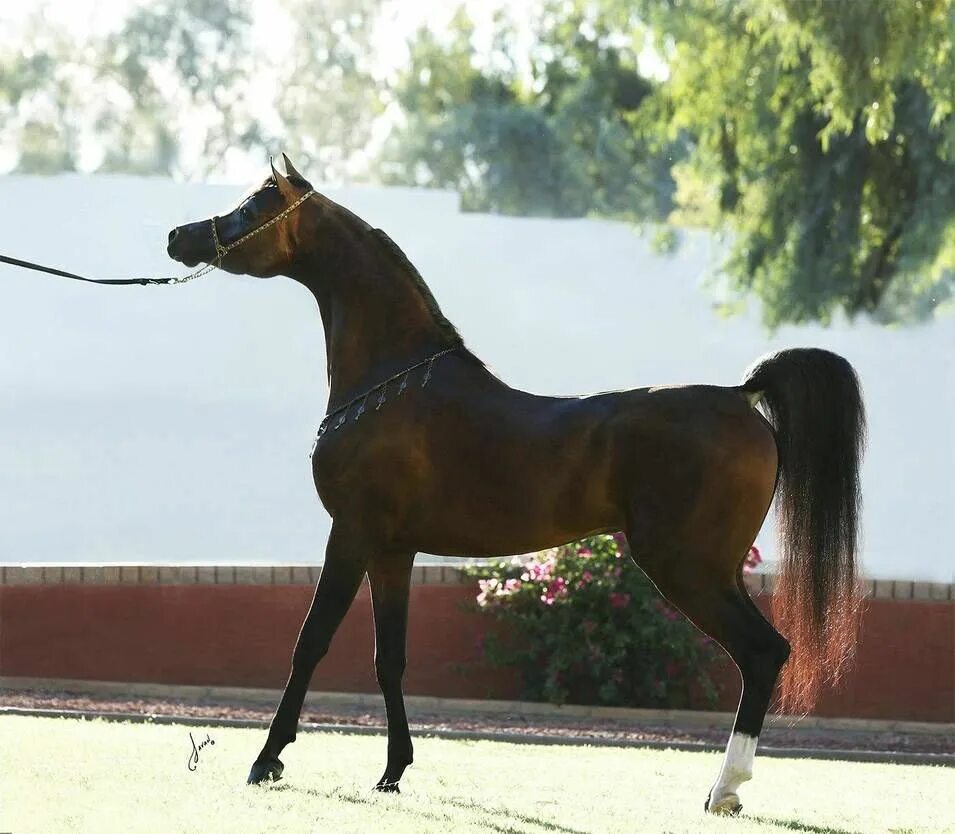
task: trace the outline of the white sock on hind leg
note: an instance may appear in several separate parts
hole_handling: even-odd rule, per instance
[[[752,770],[758,737],[733,732],[727,746],[722,768],[710,795],[709,811],[734,810],[739,803],[737,791],[742,783],[752,778]]]

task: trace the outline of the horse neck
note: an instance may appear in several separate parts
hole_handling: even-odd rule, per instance
[[[332,263],[312,257],[304,257],[292,277],[311,291],[318,303],[323,321],[325,335],[330,409],[341,405],[394,373],[460,341],[453,329],[439,320],[408,270],[365,233],[342,242]]]

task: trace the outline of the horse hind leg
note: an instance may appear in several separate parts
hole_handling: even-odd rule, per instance
[[[722,646],[737,665],[742,677],[742,692],[732,733],[727,745],[721,769],[704,805],[709,813],[738,814],[742,807],[738,794],[740,786],[751,778],[756,747],[778,675],[789,654],[789,644],[768,622],[748,596],[740,574],[742,557],[736,560],[736,572],[714,570],[715,562],[672,555],[652,566],[641,565],[667,599],[677,607],[702,631]]]
[[[711,634],[729,653],[739,669],[742,677],[742,693],[731,737],[728,742],[722,767],[704,806],[711,813],[738,813],[741,808],[738,792],[740,785],[752,777],[753,762],[759,737],[779,673],[789,654],[789,644],[769,623],[750,599],[739,577],[734,592],[728,591],[720,613],[721,625],[708,626],[714,630]]]

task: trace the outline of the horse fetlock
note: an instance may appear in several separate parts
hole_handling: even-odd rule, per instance
[[[705,807],[709,813],[736,814],[741,808],[738,792],[740,786],[752,778],[753,764],[758,737],[734,731],[727,746],[724,762],[716,782],[711,791]]]

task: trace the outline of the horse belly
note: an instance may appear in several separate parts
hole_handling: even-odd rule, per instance
[[[422,490],[421,501],[412,526],[423,551],[443,555],[502,555],[531,552],[578,539],[597,532],[614,532],[622,527],[623,518],[611,497],[611,459],[584,434],[516,434],[510,437],[498,434],[491,445],[459,436],[456,443],[434,456],[432,476]]]

